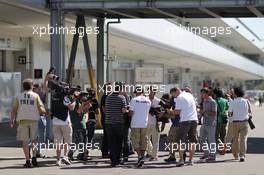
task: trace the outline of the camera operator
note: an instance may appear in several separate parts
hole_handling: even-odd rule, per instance
[[[86,133],[86,123],[88,120],[88,111],[91,106],[92,106],[89,97],[85,96],[84,95],[83,97],[81,92],[79,95],[78,93],[78,97],[75,102],[74,110],[73,110],[69,112],[72,124],[73,132],[72,136],[73,144],[75,144],[77,147],[78,145],[79,153],[77,157],[78,160],[82,160],[86,161],[87,159],[87,152],[88,154],[86,147],[87,140]],[[74,153],[76,150],[70,150],[68,154],[69,159],[73,161],[73,157]]]
[[[176,162],[176,158],[175,155],[176,149],[174,145],[177,143],[177,136],[179,131],[179,127],[180,117],[178,116],[176,117],[172,117],[171,120],[171,126],[168,135],[170,144],[169,157],[165,159],[165,162]],[[173,93],[173,89],[171,89],[170,92],[170,94],[164,94],[163,96],[168,99],[170,99],[172,106],[173,111],[175,108],[174,98],[176,98],[175,93]],[[170,96],[171,93],[171,98]]]
[[[56,145],[56,154],[57,158],[56,165],[60,166],[62,162],[68,165],[72,164],[71,163],[68,158],[68,152],[70,143],[71,145],[72,139],[72,129],[70,117],[68,112],[74,110],[75,104],[75,102],[73,96],[67,95],[62,91],[61,87],[59,87],[58,83],[58,79],[54,74],[50,73],[52,71],[49,71],[49,72],[46,76],[44,84],[44,88],[47,89],[50,87],[51,91],[51,107],[50,111],[53,118],[53,129],[54,141]],[[62,159],[61,157],[61,142],[62,144],[64,139],[63,149],[64,151],[64,155]]]
[[[150,111],[148,115],[148,125],[147,129],[148,141],[147,156],[145,157],[150,157],[149,161],[157,161],[158,159],[157,153],[159,149],[159,144],[160,134],[158,128],[157,114],[154,111],[152,114],[151,110],[152,111],[151,109],[155,110],[155,108],[160,108],[160,99],[154,95],[156,95],[156,90],[152,87],[151,87],[148,89],[149,95],[148,99],[151,101],[151,107]]]
[[[124,126],[124,133],[122,153],[123,153],[123,159],[121,163],[124,164],[122,163],[128,162],[128,159],[129,155],[133,154],[133,150],[131,140],[130,133],[131,135],[130,129],[131,119],[129,115],[129,112],[125,113],[124,114],[125,121]],[[126,90],[125,89],[122,93],[121,91],[121,96],[122,94],[125,98],[127,106],[128,111],[129,109],[129,105],[131,100],[131,96],[128,94]]]
[[[87,130],[88,143],[92,144],[92,140],[94,136],[96,125],[98,119],[97,118],[98,116],[99,104],[96,98],[96,91],[93,89],[87,89],[87,93],[88,91],[90,98],[91,96],[91,105],[92,105],[89,109],[89,118],[86,124]],[[89,152],[88,153],[89,155]]]
[[[177,138],[177,141],[180,147],[179,150],[180,161],[176,164],[177,168],[182,166],[186,163],[188,165],[193,165],[193,156],[195,152],[195,144],[191,144],[197,142],[196,133],[198,119],[197,114],[195,99],[194,99],[193,95],[178,88],[172,88],[171,90],[171,94],[177,98],[174,99],[175,105],[175,110],[168,110],[169,115],[173,115],[175,116],[180,115],[180,123],[179,130]],[[188,162],[184,162],[184,151],[183,144],[187,144],[186,143],[188,137],[190,143],[191,143],[189,160]]]

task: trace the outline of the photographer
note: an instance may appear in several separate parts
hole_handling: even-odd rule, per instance
[[[94,136],[96,125],[98,119],[97,118],[99,111],[98,113],[99,108],[99,104],[96,98],[96,91],[93,89],[87,89],[87,93],[88,92],[91,99],[91,107],[89,109],[89,118],[86,124],[87,130],[88,143],[92,143],[92,140]]]
[[[171,126],[168,135],[170,144],[169,157],[165,159],[165,162],[176,162],[175,152],[176,152],[175,144],[177,143],[177,137],[179,130],[179,125],[180,117],[178,116],[176,117],[171,117]],[[165,99],[170,99],[171,104],[172,106],[173,111],[175,108],[174,98],[176,97],[172,90],[170,90],[170,94],[164,94],[163,97],[167,98]],[[170,96],[171,93],[171,98]]]
[[[174,99],[175,105],[175,110],[169,110],[167,111],[169,115],[177,116],[178,114],[180,117],[180,122],[179,131],[177,137],[177,141],[180,147],[179,150],[180,161],[175,165],[178,167],[184,166],[185,163],[188,165],[193,165],[193,158],[195,151],[195,144],[191,144],[197,142],[196,133],[198,119],[197,114],[195,99],[194,99],[193,95],[178,88],[172,88],[170,92],[171,92],[172,96],[173,96],[177,97]],[[185,148],[184,150],[183,145],[187,143],[187,139],[188,137],[190,144],[191,142],[189,161],[185,162],[184,162],[184,154]]]
[[[156,90],[152,87],[151,86],[148,90],[149,92],[149,96],[148,98],[151,102],[151,107],[150,111],[148,115],[148,125],[147,129],[148,141],[147,156],[148,154],[150,158],[149,161],[157,161],[158,159],[157,153],[159,149],[159,144],[160,134],[158,128],[157,114],[154,112],[155,110],[160,108],[160,99],[155,96],[156,94]]]
[[[56,165],[60,166],[62,162],[68,165],[72,164],[71,163],[68,158],[68,152],[69,148],[68,148],[72,141],[72,129],[70,117],[68,113],[69,109],[70,111],[74,110],[75,104],[75,102],[72,95],[66,95],[65,90],[65,88],[61,87],[58,81],[58,79],[55,75],[51,73],[51,69],[45,78],[44,87],[46,89],[50,89],[51,91],[51,110],[50,108],[51,115],[53,119],[53,129],[54,141],[56,145],[56,154],[57,158]],[[64,150],[64,155],[62,159],[61,156],[61,142],[62,144],[64,140],[63,148]]]
[[[131,117],[129,115],[129,111],[126,113],[124,113],[125,122],[124,125],[124,133],[122,153],[123,153],[123,159],[121,163],[124,164],[124,163],[129,161],[128,160],[129,155],[134,154],[133,151],[131,140],[131,129],[130,131]],[[122,93],[121,91],[121,96],[122,94],[125,98],[127,106],[128,111],[129,110],[130,100],[131,102],[131,97],[127,92],[125,89]]]
[[[87,159],[87,153],[88,153],[86,149],[87,138],[86,135],[86,123],[88,119],[88,110],[92,107],[90,99],[87,97],[82,95],[82,93],[81,93],[79,94],[77,100],[76,98],[74,110],[70,111],[70,116],[72,124],[73,132],[73,138],[72,136],[73,143],[79,149],[79,153],[77,157],[78,160],[82,160],[86,161]],[[73,161],[73,157],[74,153],[76,150],[70,150],[68,154],[69,159]]]

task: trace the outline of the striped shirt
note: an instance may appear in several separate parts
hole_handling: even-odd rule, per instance
[[[108,96],[107,96],[105,104],[106,111],[105,118],[105,124],[124,124],[125,120],[124,115],[122,111],[122,108],[126,108],[127,106],[125,98],[123,95],[119,95],[118,93],[113,93]]]

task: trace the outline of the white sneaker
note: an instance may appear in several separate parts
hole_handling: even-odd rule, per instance
[[[63,163],[65,163],[67,165],[71,165],[71,163],[68,157],[64,156],[62,159]]]
[[[56,161],[56,165],[59,166],[61,166],[62,165],[61,160],[62,159],[60,159]]]

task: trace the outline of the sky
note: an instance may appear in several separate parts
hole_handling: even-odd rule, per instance
[[[253,34],[252,34],[238,21],[234,18],[224,18],[226,19],[221,19],[229,25],[234,28],[236,28],[236,30],[246,38],[249,40],[258,47],[264,51],[264,18],[239,18],[242,22],[256,34],[261,40],[260,42]],[[237,29],[236,26],[239,26]]]
[[[258,36],[264,40],[264,18],[240,18],[249,28],[255,32]]]

